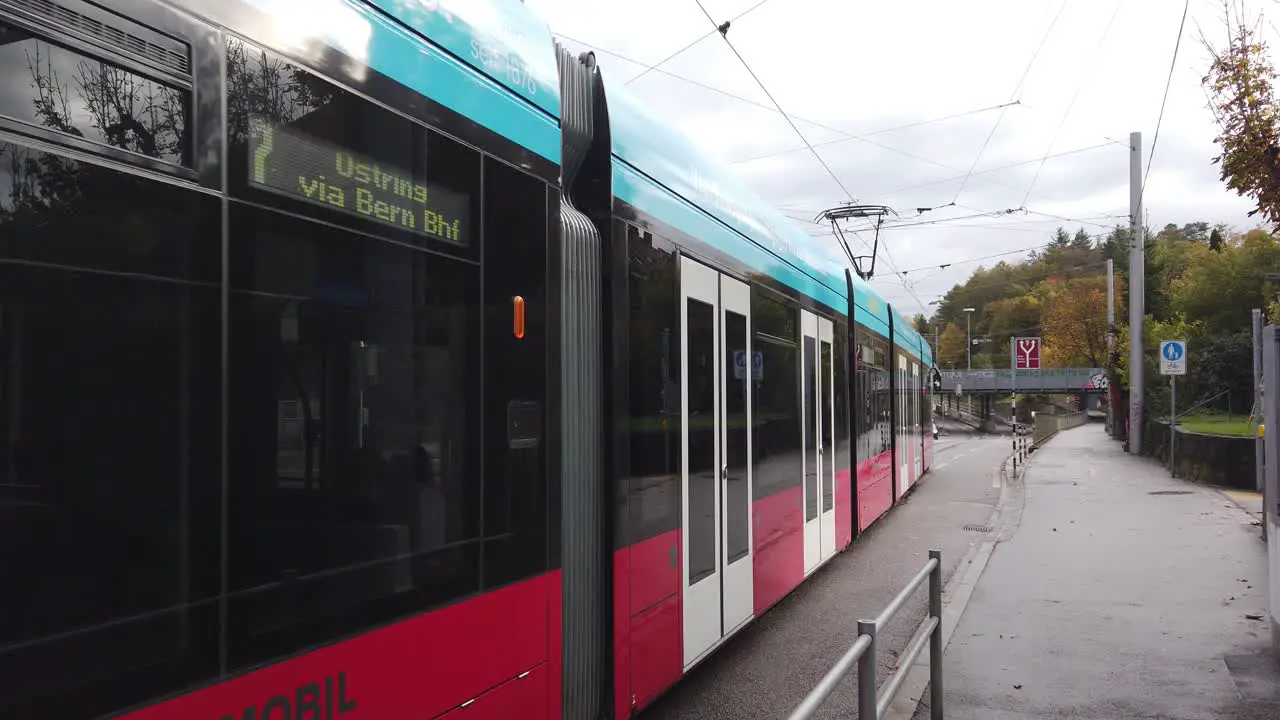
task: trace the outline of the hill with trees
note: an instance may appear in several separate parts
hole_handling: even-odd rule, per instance
[[[1009,368],[1011,336],[1041,336],[1043,367],[1105,367],[1118,388],[1128,387],[1128,299],[1130,229],[1121,227],[1097,236],[1080,229],[1073,235],[1060,227],[1049,242],[1025,261],[978,268],[963,285],[956,285],[940,299],[931,318],[919,315],[913,320],[918,330],[936,344],[936,363],[941,370],[966,368],[966,322],[971,320],[973,368]],[[1215,397],[1211,406],[1248,412],[1252,404],[1251,308],[1267,307],[1280,285],[1267,280],[1268,272],[1280,267],[1280,240],[1261,228],[1242,233],[1196,221],[1182,226],[1167,225],[1160,231],[1147,230],[1145,307],[1146,315],[1147,400],[1154,409],[1167,406],[1167,385],[1149,380],[1158,377],[1157,350],[1161,339],[1187,339],[1190,359],[1180,406]],[[1116,347],[1108,353],[1106,261],[1112,259],[1115,270]],[[966,318],[965,308],[975,308],[971,318]]]

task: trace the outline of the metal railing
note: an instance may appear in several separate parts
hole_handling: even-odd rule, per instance
[[[940,550],[929,550],[929,560],[910,582],[874,620],[858,620],[858,636],[853,644],[789,716],[787,720],[806,720],[812,717],[856,664],[858,669],[858,720],[881,720],[900,690],[910,669],[928,642],[930,657],[931,720],[943,720],[942,629],[942,575]],[[882,692],[877,688],[877,631],[892,620],[925,579],[929,579],[929,615],[925,618],[912,643],[900,656],[897,670],[888,679]]]

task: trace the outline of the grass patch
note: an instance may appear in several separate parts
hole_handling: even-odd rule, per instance
[[[1250,424],[1247,416],[1218,414],[1192,414],[1179,419],[1180,426],[1188,431],[1216,435],[1242,437],[1252,437],[1255,431]]]

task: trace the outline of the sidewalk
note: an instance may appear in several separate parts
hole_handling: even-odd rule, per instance
[[[944,655],[947,720],[1100,719],[1170,718],[1175,720],[1280,718],[1280,667],[1271,656],[1266,611],[1266,555],[1253,516],[1215,490],[1172,479],[1157,462],[1129,456],[1095,424],[1060,433],[1033,457],[1021,491],[1012,495],[1002,512],[1001,537]],[[928,718],[927,694],[915,718]]]

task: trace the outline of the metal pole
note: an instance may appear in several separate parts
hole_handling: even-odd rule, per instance
[[[1110,358],[1114,348],[1115,340],[1114,330],[1115,326],[1114,301],[1114,263],[1113,259],[1106,260],[1107,272],[1107,338],[1108,358]],[[1107,402],[1107,433],[1115,437],[1115,411],[1111,402]],[[1108,384],[1108,396],[1110,393],[1110,388]]]
[[[858,679],[859,699],[858,697],[859,718],[865,720],[878,720],[877,703],[877,652],[877,623],[874,621],[858,620],[857,629],[859,636],[865,635],[870,637],[870,644],[859,660]]]
[[[972,346],[971,337],[971,322],[972,312],[966,312],[967,321],[966,338],[967,368],[967,372],[971,375],[972,366],[971,365],[971,350]],[[972,417],[972,399],[970,396],[968,400],[969,413]]]
[[[1254,308],[1252,312],[1253,364],[1253,395],[1254,399],[1252,412],[1258,413],[1260,418],[1261,404],[1259,400],[1259,393],[1261,385],[1262,359],[1262,310]],[[1256,489],[1261,492],[1264,488],[1263,475],[1263,463],[1262,442],[1255,431],[1255,461]]]
[[[1170,444],[1169,453],[1171,477],[1176,477],[1175,455],[1176,427],[1176,376],[1170,374],[1170,417],[1169,421],[1170,435]]]
[[[944,700],[943,683],[943,653],[942,600],[942,563],[940,550],[929,550],[929,557],[937,562],[930,574],[929,589],[929,597],[930,615],[938,620],[930,639],[930,674],[931,720],[942,720]]]
[[[1130,353],[1129,362],[1129,452],[1135,456],[1141,453],[1143,426],[1144,362],[1144,323],[1145,261],[1144,222],[1142,212],[1142,140],[1140,131],[1130,134],[1130,204],[1131,234],[1129,300]]]
[[[1015,346],[1016,342],[1016,338],[1011,338],[1011,425],[1016,436],[1017,428],[1016,403],[1016,385],[1017,355]]]

